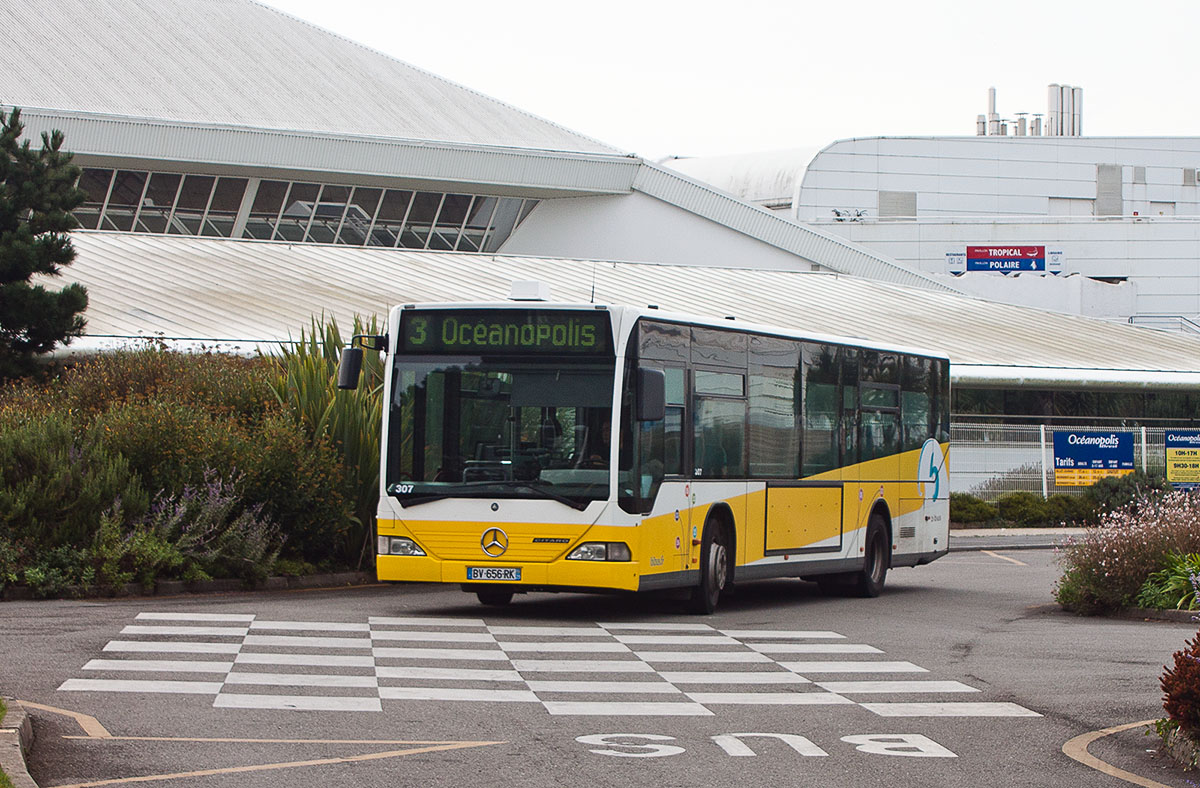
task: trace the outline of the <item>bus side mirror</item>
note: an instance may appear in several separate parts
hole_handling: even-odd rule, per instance
[[[342,349],[341,354],[338,373],[338,389],[352,390],[357,388],[363,361],[363,350],[359,347],[348,345]]]
[[[636,417],[638,421],[657,421],[665,418],[665,375],[662,370],[638,367],[637,372],[637,398]]]

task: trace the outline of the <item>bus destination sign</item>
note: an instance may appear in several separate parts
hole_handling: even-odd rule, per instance
[[[606,311],[581,311],[505,309],[501,310],[450,310],[406,311],[401,318],[401,349],[403,353],[460,354],[611,355],[609,317]]]

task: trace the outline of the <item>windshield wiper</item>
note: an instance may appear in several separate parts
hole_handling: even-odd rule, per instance
[[[561,494],[549,488],[552,483],[539,480],[506,480],[500,479],[456,483],[444,492],[432,492],[405,497],[398,495],[395,490],[398,485],[392,485],[387,492],[397,499],[402,507],[421,504],[452,497],[456,492],[465,489],[473,489],[493,487],[528,490],[581,511],[586,509],[591,501],[580,501]]]

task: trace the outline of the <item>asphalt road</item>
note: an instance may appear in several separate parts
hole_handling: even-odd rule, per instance
[[[1057,572],[1051,550],[955,553],[925,568],[893,570],[883,596],[874,600],[823,598],[811,583],[776,581],[745,585],[711,617],[690,616],[670,597],[520,596],[508,609],[484,609],[455,588],[416,586],[92,601],[7,602],[0,606],[0,688],[31,704],[38,737],[29,768],[41,786],[120,785],[154,775],[151,785],[206,786],[356,785],[685,786],[1114,786],[1129,785],[1064,756],[1062,745],[1083,733],[1161,716],[1158,683],[1163,664],[1197,631],[1194,625],[1072,617],[1053,607],[1051,593]],[[1134,730],[1094,742],[1092,755],[1166,786],[1186,786],[1186,775],[1148,752],[1156,742]]]

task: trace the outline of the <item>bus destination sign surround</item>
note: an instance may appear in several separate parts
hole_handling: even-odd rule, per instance
[[[1089,432],[1055,431],[1053,440],[1054,454],[1055,484],[1059,486],[1087,486],[1106,476],[1120,476],[1132,473],[1134,469],[1133,435],[1127,432]]]
[[[611,355],[609,313],[602,311],[579,311],[507,309],[503,310],[448,310],[414,311],[403,313],[401,321],[401,350],[406,353],[486,355],[492,354],[581,355]]]

